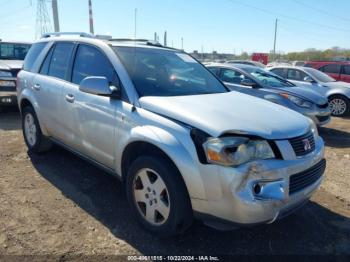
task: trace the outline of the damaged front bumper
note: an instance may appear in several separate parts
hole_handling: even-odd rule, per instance
[[[271,223],[277,219],[287,215],[305,203],[319,186],[322,180],[325,167],[323,139],[317,138],[315,146],[315,150],[311,153],[303,157],[288,156],[286,160],[264,160],[251,162],[236,168],[217,166],[214,167],[208,166],[202,170],[203,179],[206,192],[207,199],[191,199],[195,214],[201,219],[211,225],[213,221],[218,222],[219,220],[240,225],[251,225],[263,223]],[[282,142],[279,147],[283,155],[283,150],[288,150],[288,148],[283,148]],[[207,180],[210,176],[215,178]]]

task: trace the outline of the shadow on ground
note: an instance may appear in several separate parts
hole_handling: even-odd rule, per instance
[[[320,136],[324,139],[326,146],[338,148],[345,148],[349,147],[350,149],[350,132],[345,131],[326,127],[321,127],[320,126],[319,131]]]
[[[18,107],[10,107],[6,108],[2,108],[2,110],[0,113],[0,132],[1,130],[8,131],[13,130],[17,130],[21,129],[21,123],[19,111],[17,108]]]
[[[169,239],[159,239],[144,231],[138,226],[135,218],[131,215],[121,183],[115,178],[94,167],[61,148],[54,147],[52,151],[44,155],[30,155],[33,165],[42,176],[62,192],[66,196],[107,227],[116,237],[124,240],[143,254],[154,255],[206,254],[211,255],[248,254],[252,255],[257,254],[350,254],[350,219],[335,213],[328,209],[323,207],[315,202],[311,202],[294,214],[273,224],[241,229],[227,232],[217,231],[207,227],[197,221],[184,235]],[[336,201],[335,197],[322,190],[319,194],[329,201]],[[345,203],[345,208],[349,208],[349,203]]]

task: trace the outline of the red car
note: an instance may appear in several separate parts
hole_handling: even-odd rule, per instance
[[[309,67],[311,67],[319,70],[327,74],[335,79],[335,80],[340,81],[349,82],[350,84],[350,62],[341,62],[321,61],[307,61],[304,66]]]

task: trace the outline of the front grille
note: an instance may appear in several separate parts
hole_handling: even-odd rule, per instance
[[[315,150],[315,142],[313,133],[310,130],[310,132],[302,136],[297,137],[295,138],[289,139],[289,141],[297,157],[298,156],[303,156]]]
[[[329,116],[317,116],[315,117],[319,120],[318,121],[322,122],[326,121],[331,117]]]
[[[13,77],[17,77],[18,72],[22,69],[11,69],[11,73]]]
[[[312,167],[304,171],[297,174],[291,175],[289,181],[289,193],[290,195],[295,193],[311,185],[317,181],[323,174],[325,170],[326,166],[326,161],[327,160],[323,159],[321,161]]]
[[[320,108],[328,108],[329,104],[327,103],[322,105],[316,105]]]

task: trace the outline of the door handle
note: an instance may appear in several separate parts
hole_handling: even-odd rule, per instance
[[[36,84],[33,86],[34,90],[39,91],[41,87],[40,84]]]
[[[70,103],[73,103],[75,99],[74,95],[70,94],[67,94],[65,97],[66,101]]]

